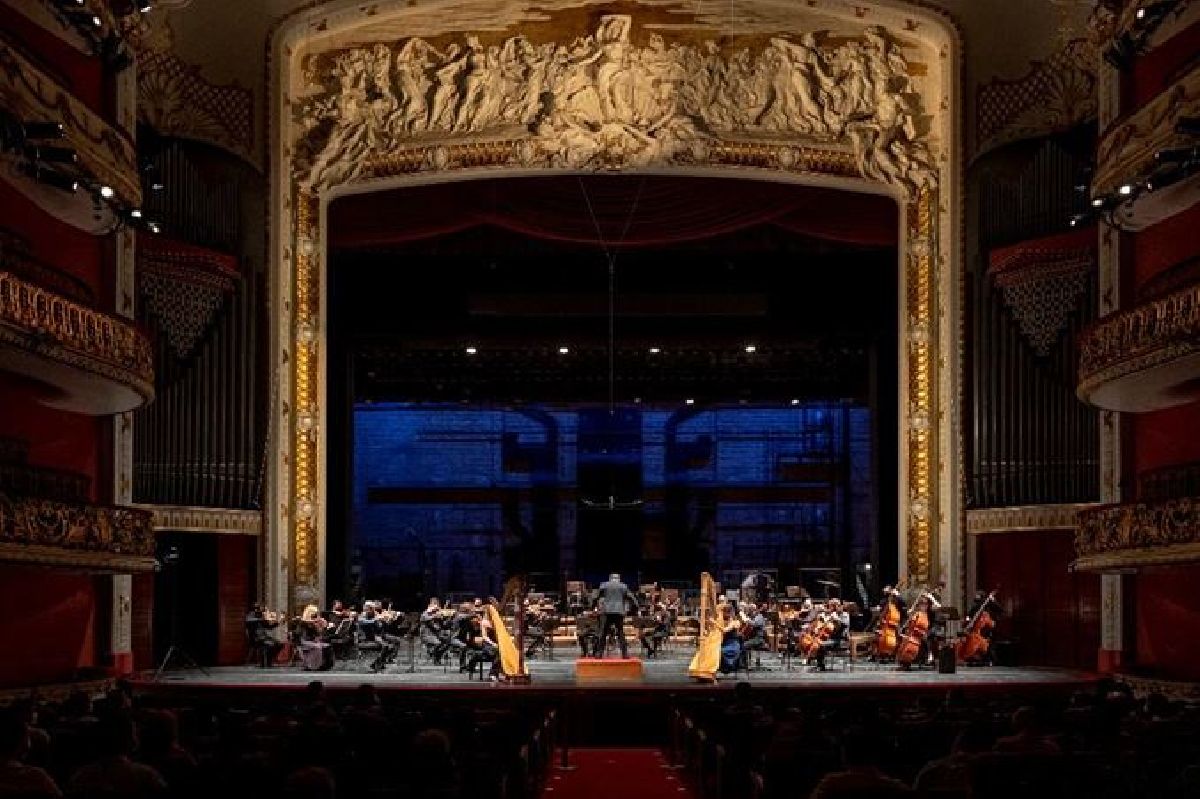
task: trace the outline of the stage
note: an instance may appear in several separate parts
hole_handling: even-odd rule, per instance
[[[1065,669],[998,667],[961,667],[953,674],[942,674],[930,668],[904,672],[891,665],[836,660],[826,672],[812,671],[796,662],[788,669],[778,655],[765,654],[761,662],[769,669],[722,676],[714,686],[690,679],[686,671],[693,650],[688,648],[643,661],[643,678],[638,681],[576,680],[574,652],[558,652],[554,660],[539,658],[528,660],[530,682],[525,685],[499,684],[458,673],[456,664],[444,669],[420,658],[414,666],[403,658],[380,673],[342,663],[332,671],[314,672],[279,665],[266,670],[252,666],[210,668],[207,675],[197,670],[167,672],[156,682],[152,673],[144,674],[135,682],[141,689],[152,690],[176,687],[191,689],[298,689],[317,679],[330,689],[350,689],[367,682],[381,691],[549,691],[565,694],[598,690],[677,693],[681,691],[711,692],[731,688],[737,681],[748,681],[758,689],[795,691],[940,692],[952,689],[967,691],[1066,689],[1088,685],[1095,679],[1094,675]]]

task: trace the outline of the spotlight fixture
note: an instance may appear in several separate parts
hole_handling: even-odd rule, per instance
[[[748,344],[744,346],[744,350],[747,354],[751,354],[756,353],[757,349],[756,345],[752,344]]]
[[[474,346],[467,346],[465,349],[465,353],[468,355],[473,355],[477,354],[477,348]]]
[[[99,185],[98,192],[99,196],[104,199],[112,199],[115,195],[115,191],[111,186],[105,185]]]
[[[1133,185],[1128,183],[1121,185],[1118,189],[1118,193],[1122,196],[1130,196],[1133,192]]]
[[[1097,208],[1102,208],[1105,204],[1105,199],[1102,197],[1094,197],[1091,202],[1092,207]]]
[[[144,216],[140,209],[134,208],[129,213],[130,217],[134,219],[140,219]]]
[[[150,186],[151,190],[156,192],[161,191],[166,187],[161,181],[157,181],[152,182]]]
[[[570,351],[569,347],[565,346],[560,346],[558,349],[558,353],[561,355],[567,355]]]
[[[685,400],[685,404],[690,406],[695,404],[695,400],[692,398],[686,398]]]
[[[797,398],[793,398],[789,403],[793,406],[797,406],[800,404],[800,400]]]
[[[146,224],[147,229],[152,233],[156,234],[161,233],[162,229],[160,224],[155,221],[148,221]]]
[[[144,14],[149,13],[153,10],[153,2],[150,2],[150,0],[141,0],[138,4],[138,8],[139,12]]]
[[[654,346],[649,348],[648,352],[653,355],[661,352],[661,348]]]

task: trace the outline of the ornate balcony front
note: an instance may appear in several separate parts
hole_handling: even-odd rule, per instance
[[[150,513],[137,509],[101,506],[21,496],[0,492],[0,560],[118,572],[147,571],[154,567],[155,540]]]
[[[100,312],[27,281],[10,272],[0,270],[0,369],[20,374],[50,388],[43,402],[49,406],[81,413],[103,415],[121,413],[143,405],[154,397],[153,356],[149,340],[129,321]]]
[[[1200,285],[1194,285],[1131,309],[1103,317],[1081,336],[1077,394],[1082,401],[1110,410],[1137,412],[1152,411],[1190,402],[1200,397]]]
[[[1100,506],[1080,512],[1076,538],[1076,560],[1073,567],[1078,570],[1103,570],[1200,561],[1200,498],[1188,497],[1159,502]]]
[[[1129,231],[1141,230],[1183,210],[1200,200],[1200,174],[1189,166],[1189,154],[1196,145],[1196,135],[1188,128],[1200,114],[1200,64],[1197,64],[1153,100],[1122,121],[1111,126],[1098,143],[1096,170],[1092,186],[1093,201],[1110,210],[1114,222]]]
[[[128,137],[89,108],[66,88],[36,66],[9,43],[0,39],[0,108],[24,123],[60,123],[63,135],[50,143],[75,152],[75,163],[62,166],[69,176],[91,185],[92,191],[70,191],[41,183],[22,172],[10,157],[5,165],[5,177],[45,211],[80,229],[95,233],[107,233],[117,222],[112,207],[138,208],[141,204],[141,188],[135,147]],[[94,193],[107,186],[112,192],[106,203],[96,203]]]

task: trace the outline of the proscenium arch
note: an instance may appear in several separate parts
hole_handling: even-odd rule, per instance
[[[682,44],[664,39],[675,30],[661,23],[666,9],[682,15],[694,4],[668,0],[640,0],[635,8],[592,0],[543,0],[532,18],[523,1],[451,0],[415,7],[406,0],[362,3],[336,0],[290,17],[272,36],[271,79],[272,440],[263,587],[267,600],[291,607],[324,599],[325,571],[326,216],[329,203],[338,196],[437,182],[568,173],[612,172],[749,178],[891,195],[899,203],[899,572],[916,583],[946,582],[949,597],[958,597],[963,587],[961,399],[961,236],[959,38],[949,18],[914,2],[887,0],[866,4],[821,0],[799,7],[787,0],[730,0],[729,23],[688,17]],[[866,126],[846,125],[822,105],[805,110],[802,95],[761,107],[778,115],[772,126],[704,119],[675,112],[677,98],[656,96],[650,84],[638,86],[634,66],[621,71],[628,49],[649,57],[717,59],[717,69],[733,69],[734,57],[697,43],[735,35],[761,48],[752,57],[787,61],[774,74],[798,81],[812,97],[844,98],[850,91],[831,87],[822,95],[804,63],[804,46],[817,50],[816,30],[860,63],[859,72],[904,69],[863,85],[878,101]],[[570,94],[548,93],[515,125],[479,123],[484,107],[498,120],[514,106],[498,74],[486,71],[481,40],[496,42],[495,52],[537,66],[540,52],[582,52],[577,72]],[[401,61],[426,87],[409,94],[389,83]],[[339,83],[319,87],[321,66],[336,62]],[[639,100],[671,114],[648,122],[633,102]],[[518,24],[544,24],[534,44],[517,35]],[[900,43],[923,60],[894,59]],[[692,87],[686,74],[673,87]],[[891,94],[877,87],[904,85]]]

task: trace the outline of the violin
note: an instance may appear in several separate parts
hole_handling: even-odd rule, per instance
[[[988,610],[989,605],[994,601],[999,589],[993,589],[979,607],[974,615],[968,622],[963,635],[956,645],[956,657],[961,662],[965,662],[982,659],[988,652],[990,648],[990,634],[995,626],[995,620]]]

